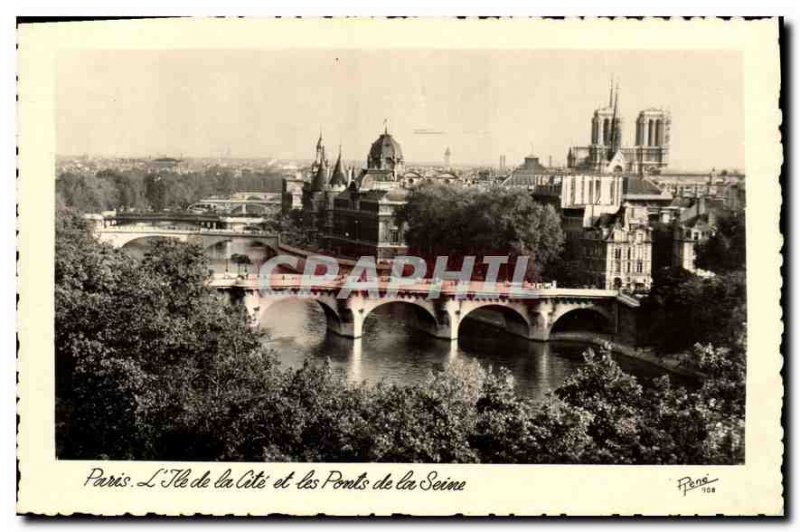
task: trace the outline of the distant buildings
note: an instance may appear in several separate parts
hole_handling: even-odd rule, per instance
[[[715,233],[719,217],[728,209],[721,201],[702,197],[696,199],[687,207],[681,208],[671,219],[658,221],[653,223],[655,248],[654,259],[654,267],[673,267],[678,266],[692,272],[697,271],[695,262],[697,245],[705,241]]]
[[[555,168],[543,164],[535,154],[527,155],[520,166],[507,171],[505,155],[500,155],[498,174],[492,169],[465,172],[452,170],[452,153],[449,147],[444,150],[443,167],[408,168],[400,145],[385,129],[368,151],[366,166],[356,174],[342,165],[341,152],[332,168],[328,162],[322,137],[317,142],[315,159],[307,176],[285,179],[283,191],[283,210],[302,208],[310,237],[321,247],[342,256],[372,255],[385,260],[406,252],[404,229],[396,224],[395,213],[407,200],[408,188],[427,182],[458,183],[467,186],[489,186],[495,183],[532,195],[537,201],[555,206],[560,214],[566,237],[564,260],[581,270],[587,285],[642,293],[650,289],[654,268],[677,265],[694,272],[695,247],[714,233],[718,208],[738,209],[744,207],[744,176],[735,172],[688,173],[668,171],[671,117],[667,110],[652,108],[641,111],[636,120],[633,146],[624,146],[623,120],[619,113],[619,88],[611,88],[608,104],[592,114],[590,145],[569,148],[566,168]]]
[[[224,197],[209,197],[196,202],[186,209],[190,214],[215,214],[231,216],[261,216],[272,215],[279,210],[282,198],[280,193],[264,192],[237,192]]]

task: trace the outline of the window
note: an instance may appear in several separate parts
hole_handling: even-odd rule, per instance
[[[621,249],[617,248],[616,250],[615,248],[614,255],[615,259],[621,259],[621,255],[622,253]]]
[[[637,273],[642,273],[643,271],[643,262],[644,261],[640,260],[638,261],[637,262]]]

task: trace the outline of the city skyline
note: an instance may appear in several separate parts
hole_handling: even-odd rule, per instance
[[[620,85],[620,115],[623,120],[623,145],[632,145],[636,116],[641,109],[660,107],[672,112],[671,169],[706,170],[713,168],[744,168],[741,57],[735,53],[704,52],[469,51],[435,50],[297,50],[279,51],[236,50],[142,51],[100,51],[65,54],[58,61],[56,118],[59,155],[219,157],[309,160],[321,129],[331,159],[341,143],[344,160],[361,161],[387,121],[389,131],[401,143],[407,162],[431,163],[443,160],[445,148],[451,148],[453,165],[496,165],[503,154],[509,167],[515,166],[529,153],[562,165],[570,146],[588,144],[592,111],[607,104],[610,77],[614,77]]]

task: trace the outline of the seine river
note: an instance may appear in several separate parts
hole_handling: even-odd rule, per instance
[[[288,300],[271,305],[262,316],[262,326],[269,334],[268,345],[273,348],[283,366],[300,367],[306,360],[323,363],[326,358],[352,382],[376,383],[382,381],[401,384],[422,383],[431,371],[440,371],[454,359],[473,359],[487,367],[504,366],[512,372],[519,391],[535,399],[539,399],[562,384],[567,377],[583,364],[582,353],[587,347],[578,343],[532,342],[506,334],[488,325],[473,321],[462,324],[461,337],[457,343],[434,338],[412,327],[405,318],[403,305],[385,305],[372,312],[365,322],[363,337],[359,340],[348,339],[326,332],[325,316],[316,303]],[[660,371],[644,363],[620,357],[619,361],[624,370],[639,377],[648,378],[658,375]]]

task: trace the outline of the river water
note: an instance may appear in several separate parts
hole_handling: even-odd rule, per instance
[[[565,379],[583,364],[582,352],[589,346],[574,343],[534,342],[509,335],[491,326],[475,321],[463,324],[458,342],[436,339],[414,328],[403,305],[385,305],[372,312],[365,321],[362,339],[354,340],[327,333],[324,313],[313,301],[287,300],[270,305],[261,317],[262,328],[269,333],[268,343],[284,366],[296,368],[308,360],[321,363],[329,359],[333,368],[341,372],[352,382],[412,384],[423,382],[430,372],[440,371],[454,359],[472,359],[487,367],[504,366],[511,371],[519,392],[537,400],[563,383]],[[624,370],[640,378],[649,378],[661,374],[661,370],[641,362],[619,357],[618,361]]]

